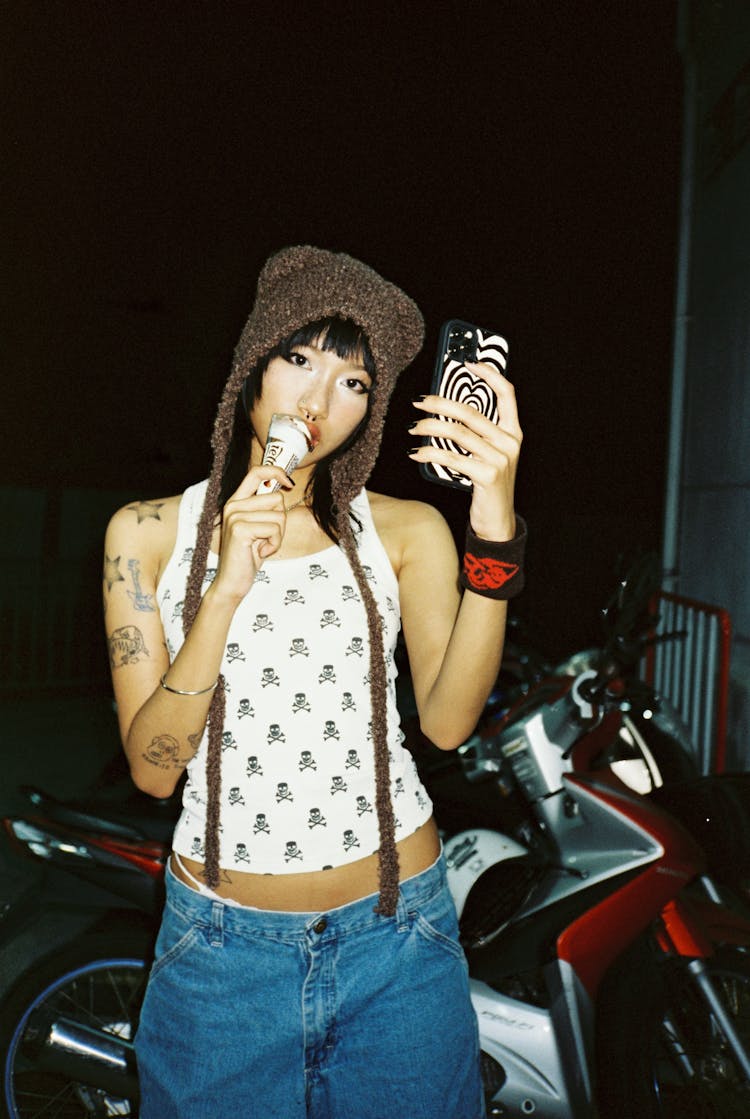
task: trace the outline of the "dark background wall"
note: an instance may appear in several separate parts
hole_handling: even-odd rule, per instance
[[[673,2],[521,2],[389,5],[105,2],[51,2],[5,7],[3,25],[3,235],[7,273],[1,465],[13,548],[43,550],[49,568],[78,532],[92,576],[107,511],[125,498],[177,492],[208,470],[208,438],[216,400],[264,258],[285,243],[309,242],[359,255],[414,295],[428,319],[428,345],[398,389],[373,487],[437,502],[461,535],[465,501],[422,481],[407,457],[409,401],[428,384],[440,321],[456,314],[507,332],[526,436],[517,503],[531,523],[528,590],[518,608],[545,649],[557,654],[593,640],[619,553],[660,545],[668,409],[678,179],[681,83]],[[25,529],[23,509],[41,508],[42,527]],[[92,587],[89,613],[98,611],[98,586]]]

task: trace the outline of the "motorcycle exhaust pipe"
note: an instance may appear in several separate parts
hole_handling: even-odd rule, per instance
[[[33,1061],[37,1068],[63,1075],[70,1080],[109,1093],[118,1098],[138,1101],[139,1095],[135,1055],[132,1042],[65,1017],[57,1017],[51,1020],[33,1019],[26,1031],[23,1044],[24,1055]]]

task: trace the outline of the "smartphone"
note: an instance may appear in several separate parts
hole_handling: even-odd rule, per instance
[[[486,381],[474,377],[464,363],[481,362],[492,365],[506,377],[509,349],[507,340],[496,331],[485,329],[458,319],[450,319],[443,324],[440,331],[435,367],[430,393],[469,404],[495,423],[499,420],[497,397]],[[426,480],[469,491],[473,484],[465,475],[438,464],[420,463],[420,472]],[[467,453],[449,439],[428,436],[424,438],[423,443],[463,454]]]

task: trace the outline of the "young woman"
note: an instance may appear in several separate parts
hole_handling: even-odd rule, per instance
[[[472,367],[499,395],[501,422],[494,426],[471,409],[429,396],[417,402],[413,435],[446,434],[451,416],[450,437],[472,454],[459,462],[473,482],[468,535],[472,557],[461,574],[449,528],[433,507],[364,490],[379,447],[387,403],[396,378],[422,346],[423,320],[412,300],[365,265],[343,254],[302,246],[283,250],[266,262],[216,418],[211,477],[177,497],[134,503],[114,515],[107,534],[104,580],[107,628],[122,737],[135,784],[158,798],[171,794],[186,767],[188,772],[167,880],[167,902],[136,1041],[142,1092],[141,1119],[217,1119],[241,1114],[266,1119],[435,1119],[479,1119],[483,1115],[476,1024],[429,798],[403,745],[395,702],[394,647],[402,626],[422,729],[440,748],[455,749],[473,729],[500,666],[508,593],[520,586],[523,525],[514,515],[513,492],[521,438],[512,386],[489,365]],[[303,419],[313,448],[291,475],[262,461],[270,419],[277,412]],[[456,466],[460,456],[422,446],[410,458]],[[267,480],[279,488],[258,493]]]

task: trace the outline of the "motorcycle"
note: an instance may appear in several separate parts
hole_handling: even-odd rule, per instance
[[[704,878],[704,886],[716,899],[724,895],[733,905],[750,903],[750,775],[743,773],[701,774],[692,737],[674,706],[640,677],[644,654],[654,643],[676,641],[687,635],[677,632],[654,636],[659,619],[654,607],[654,597],[661,580],[657,557],[648,554],[640,558],[620,580],[616,592],[602,613],[606,629],[602,648],[581,651],[556,666],[553,674],[574,676],[587,669],[607,676],[610,684],[602,698],[610,712],[619,712],[621,726],[596,764],[612,766],[624,782],[637,792],[646,795],[679,819],[694,836],[706,853],[708,874]]]
[[[628,788],[601,760],[621,724],[621,712],[606,711],[610,675],[587,669],[574,680],[563,676],[532,696],[491,737],[475,737],[458,750],[468,779],[489,782],[515,805],[515,826],[509,836],[481,826],[453,834],[445,843],[449,883],[456,904],[480,1032],[488,1117],[534,1115],[541,1119],[639,1116],[664,1119],[691,1116],[739,1117],[750,1113],[750,923],[740,914],[706,897],[698,887],[706,869],[702,850],[676,819]]]
[[[38,1116],[80,1117],[136,1116],[138,1092],[132,1043],[163,898],[163,874],[178,809],[176,798],[158,802],[134,791],[123,772],[113,784],[111,771],[103,778],[97,795],[86,800],[62,802],[34,788],[24,789],[28,810],[2,821],[9,848],[25,869],[25,888],[0,912],[0,975],[4,976],[0,1036],[3,1088],[0,1114],[10,1119],[31,1119]]]

